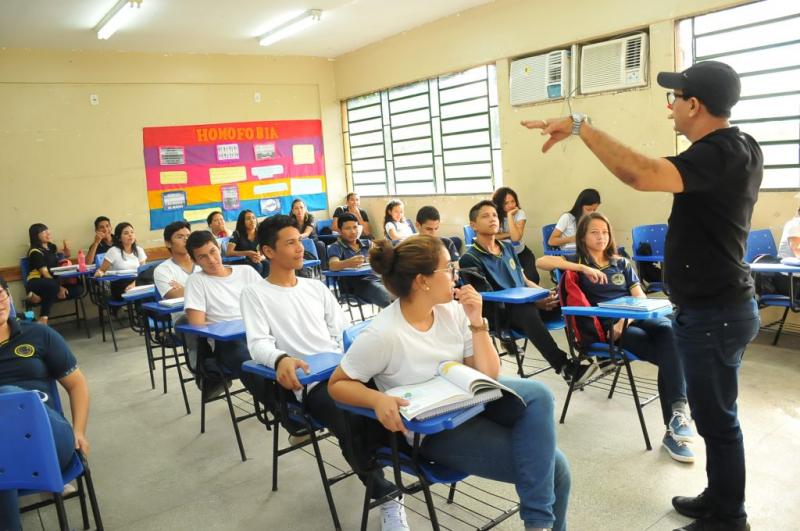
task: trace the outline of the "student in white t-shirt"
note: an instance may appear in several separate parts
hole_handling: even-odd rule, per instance
[[[550,236],[547,243],[552,247],[564,249],[576,249],[575,236],[577,232],[577,225],[581,217],[598,209],[601,203],[601,198],[599,192],[594,189],[584,189],[578,195],[571,209],[560,216],[553,231]]]
[[[413,223],[404,216],[404,205],[402,201],[398,200],[390,200],[385,207],[384,225],[385,235],[387,239],[395,243],[399,242],[416,233]]]
[[[186,250],[186,242],[191,232],[190,223],[183,221],[176,221],[166,226],[163,233],[165,244],[170,253],[170,259],[164,261],[156,267],[153,274],[155,286],[161,298],[168,299],[184,297],[184,289],[189,275],[202,269],[194,262]]]
[[[102,276],[107,272],[113,273],[119,271],[136,271],[140,265],[146,264],[147,256],[143,248],[137,245],[134,227],[129,222],[121,222],[115,227],[113,240],[114,244],[105,254],[104,260],[95,273],[96,278]],[[135,286],[135,281],[123,280],[117,280],[110,283],[111,296],[112,300],[121,300],[122,293]]]
[[[798,208],[796,216],[787,221],[783,228],[778,251],[779,258],[788,258],[795,257],[800,258],[800,208]],[[800,193],[794,197],[800,198]]]
[[[248,285],[260,282],[263,278],[251,267],[246,265],[228,266],[223,265],[221,251],[214,235],[205,229],[191,233],[186,244],[187,251],[194,261],[201,267],[201,271],[189,275],[184,290],[184,306],[188,322],[193,325],[199,326],[209,323],[242,319],[239,302],[242,290]],[[241,363],[250,359],[245,339],[226,341],[214,341],[213,350],[214,354],[229,371],[232,378],[240,378],[245,386],[251,389],[247,376],[241,373]],[[204,388],[205,392],[212,395],[219,390],[222,380],[213,360],[205,360],[201,376],[208,379]]]
[[[393,248],[389,242],[379,242],[370,253],[370,263],[375,271],[382,274],[384,285],[399,298],[377,315],[353,343],[329,382],[330,395],[338,402],[373,409],[383,426],[390,431],[405,431],[399,411],[405,400],[387,395],[382,391],[397,386],[421,383],[433,377],[442,361],[458,361],[500,381],[518,393],[525,401],[525,407],[514,397],[507,396],[487,404],[485,412],[454,429],[427,436],[422,441],[420,451],[423,457],[469,474],[515,484],[520,500],[520,515],[526,528],[564,530],[570,486],[570,472],[566,459],[556,446],[553,395],[540,381],[500,376],[500,360],[488,332],[488,323],[482,316],[482,298],[471,286],[455,288],[458,266],[450,257],[440,239],[425,235],[410,238]],[[374,379],[377,391],[364,385]]]
[[[526,213],[522,209],[516,192],[508,187],[500,187],[493,193],[492,200],[496,207],[500,224],[499,232],[494,237],[499,240],[508,240],[512,242],[514,251],[522,267],[526,278],[536,283],[540,282],[540,277],[535,265],[536,257],[523,241],[527,218]]]
[[[241,295],[241,313],[244,320],[250,354],[255,361],[276,370],[278,383],[286,389],[294,391],[297,401],[302,399],[302,387],[297,378],[296,369],[308,369],[307,364],[295,356],[300,355],[310,356],[323,352],[342,352],[342,332],[347,322],[340,306],[331,291],[320,280],[298,277],[295,272],[302,267],[304,249],[300,233],[289,216],[277,215],[263,220],[258,229],[259,250],[271,261],[270,274],[266,279],[245,287]],[[329,396],[326,382],[319,385],[309,386],[305,404],[308,412],[341,439],[346,429],[344,416]],[[383,522],[405,522],[404,506],[393,499],[382,505]],[[395,486],[384,478],[381,470],[373,474],[374,499],[379,499],[395,490]],[[366,486],[367,476],[362,476],[362,481]],[[405,528],[394,526],[395,531]]]

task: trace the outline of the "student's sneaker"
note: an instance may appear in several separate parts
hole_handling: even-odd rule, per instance
[[[289,435],[288,439],[290,446],[297,446],[306,442],[311,439],[311,435],[308,433],[304,433],[300,434],[294,435]]]
[[[697,496],[676,496],[672,498],[672,505],[679,514],[690,518],[699,519],[706,518],[713,515],[713,511],[711,503],[705,490]]]
[[[411,531],[407,522],[405,509],[403,504],[402,497],[387,501],[381,505],[381,531]]]
[[[673,439],[678,441],[691,442],[695,435],[695,433],[691,425],[690,420],[683,412],[678,411],[674,411],[671,419],[668,425],[668,430]]]
[[[596,363],[586,364],[582,364],[577,361],[570,361],[562,369],[561,374],[567,384],[571,384],[574,380],[574,386],[577,387],[585,383],[594,373],[598,367]]]
[[[695,459],[694,454],[685,441],[674,439],[669,432],[666,433],[662,442],[662,445],[673,459],[680,462],[689,463],[693,463]]]

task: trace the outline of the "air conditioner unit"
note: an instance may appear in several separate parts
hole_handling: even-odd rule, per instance
[[[510,69],[510,99],[513,106],[563,98],[569,93],[569,78],[570,70],[569,63],[570,55],[568,50],[558,50],[543,54],[512,61]]]
[[[586,94],[645,86],[647,82],[647,33],[637,33],[629,36],[594,44],[583,46],[581,50],[580,73],[580,90],[582,94]]]

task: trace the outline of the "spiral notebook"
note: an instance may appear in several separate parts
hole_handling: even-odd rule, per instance
[[[524,404],[524,400],[512,390],[480,372],[455,361],[440,363],[435,377],[430,380],[417,384],[396,387],[386,391],[387,395],[403,398],[409,401],[409,405],[400,408],[400,413],[408,420],[422,420],[453,411],[467,408],[477,404],[486,403],[501,398],[504,392],[516,397]]]

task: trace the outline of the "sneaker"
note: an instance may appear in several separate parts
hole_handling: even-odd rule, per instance
[[[567,384],[571,384],[574,380],[574,386],[577,387],[583,385],[594,373],[598,368],[597,364],[593,363],[586,365],[576,361],[577,362],[568,362],[562,369],[561,374]]]
[[[310,440],[311,438],[310,434],[306,433],[300,433],[302,434],[289,435],[288,439],[290,446],[297,446],[306,442]]]
[[[715,517],[709,517],[700,519],[680,528],[675,529],[674,531],[750,531],[750,526],[745,517],[734,519],[722,519]]]
[[[673,459],[680,462],[689,463],[693,463],[695,459],[694,454],[689,447],[687,442],[675,439],[668,433],[666,433],[662,442],[662,445]]]
[[[676,511],[680,514],[687,517],[697,519],[707,518],[713,514],[712,508],[705,491],[697,496],[691,497],[677,496],[672,498],[672,504]]]
[[[398,499],[393,499],[386,502],[381,505],[381,531],[411,531],[407,521],[405,509],[402,500],[402,496]]]
[[[673,439],[678,441],[691,442],[695,435],[695,433],[690,423],[690,419],[681,411],[674,411],[671,419],[668,425],[668,430]]]

